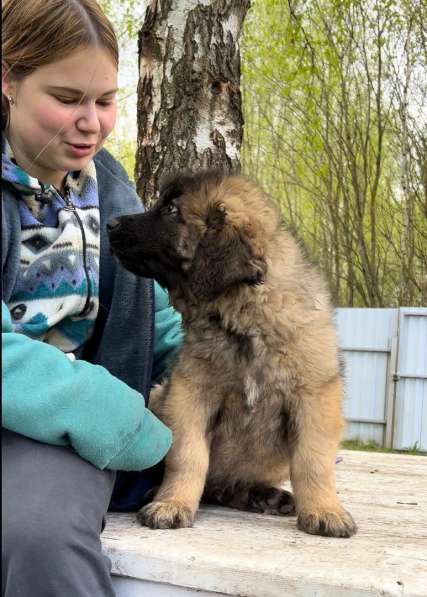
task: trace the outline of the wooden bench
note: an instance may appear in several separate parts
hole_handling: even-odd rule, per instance
[[[110,515],[102,537],[104,550],[112,560],[117,597],[201,597],[230,595],[244,597],[343,597],[387,596],[427,597],[427,457],[355,451],[340,451],[343,461],[337,465],[337,487],[344,506],[351,511],[359,526],[359,532],[352,539],[332,539],[308,535],[296,529],[296,519],[254,514],[216,507],[202,507],[192,529],[154,531],[140,526],[133,515]]]

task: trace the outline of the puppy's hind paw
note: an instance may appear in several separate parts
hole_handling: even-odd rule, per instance
[[[349,512],[343,509],[336,511],[313,511],[311,512],[303,511],[299,513],[297,521],[298,528],[310,534],[317,534],[323,536],[342,538],[346,538],[350,537],[357,532],[357,526]]]
[[[166,529],[191,527],[193,524],[194,515],[191,509],[186,505],[178,501],[169,500],[171,501],[155,501],[148,504],[141,509],[137,514],[137,520],[143,525],[155,529]]]
[[[286,516],[296,515],[295,506],[293,495],[289,492],[278,488],[260,485],[256,485],[251,487],[248,494],[248,510],[255,512],[261,512],[267,514]]]

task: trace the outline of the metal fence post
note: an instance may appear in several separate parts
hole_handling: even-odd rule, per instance
[[[393,442],[394,421],[395,411],[396,385],[398,381],[397,374],[398,342],[398,335],[392,337],[390,343],[390,353],[387,370],[386,386],[385,417],[385,421],[384,439],[383,443],[385,448],[392,448]]]

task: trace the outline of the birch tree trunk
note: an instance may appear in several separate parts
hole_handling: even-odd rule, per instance
[[[228,172],[240,170],[239,154],[242,141],[243,121],[241,106],[239,36],[251,0],[151,0],[147,6],[144,23],[139,33],[139,77],[138,92],[138,139],[135,172],[136,189],[147,206],[154,202],[161,177],[181,169],[194,169],[218,167]]]

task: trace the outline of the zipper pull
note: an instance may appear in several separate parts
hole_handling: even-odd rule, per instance
[[[76,208],[72,202],[70,198],[70,194],[69,189],[70,188],[66,187],[64,195],[64,199],[65,205],[64,209],[68,211],[76,212]]]

